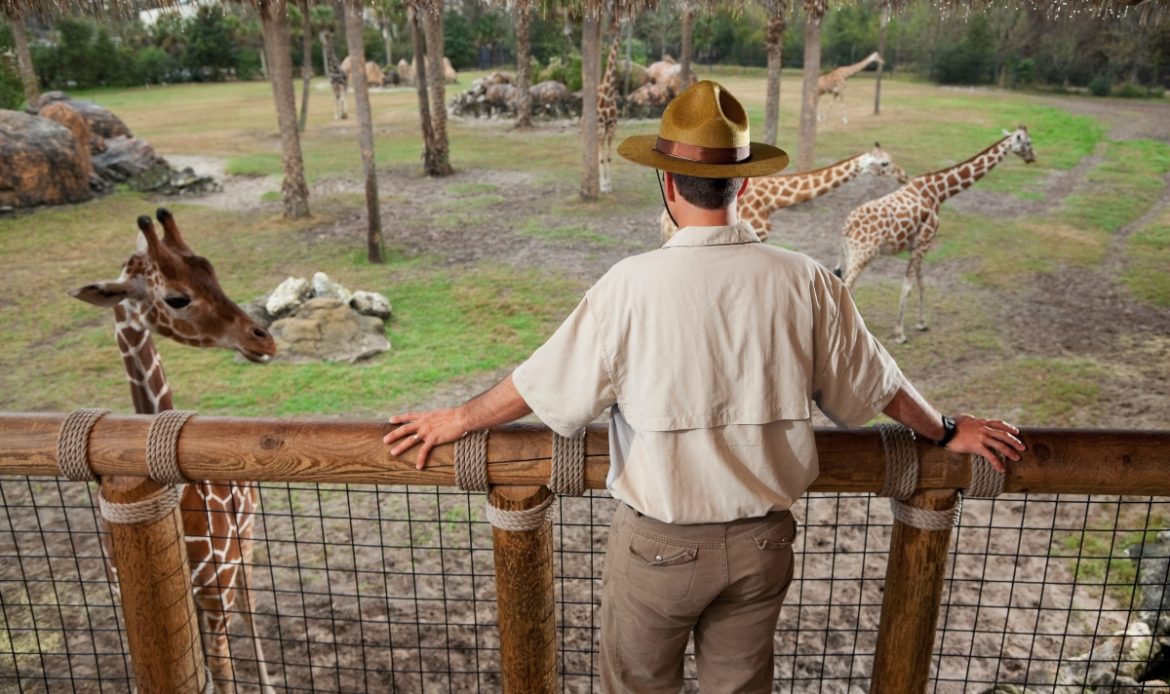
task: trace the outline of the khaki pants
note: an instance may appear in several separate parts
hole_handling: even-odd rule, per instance
[[[778,615],[793,575],[793,543],[797,524],[789,511],[771,513],[764,517],[723,523],[688,525],[662,524],[621,504],[611,527],[604,571],[601,615],[600,664],[603,687],[606,692],[679,692],[683,682],[683,657],[692,630],[701,692],[771,692],[773,641]]]

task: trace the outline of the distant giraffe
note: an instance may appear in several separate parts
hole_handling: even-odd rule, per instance
[[[276,351],[274,339],[225,295],[208,260],[194,254],[184,241],[170,212],[160,208],[156,214],[165,232],[160,241],[149,217],[139,217],[139,249],[125,262],[119,279],[90,284],[70,292],[71,296],[98,306],[113,308],[117,341],[129,381],[135,412],[153,415],[173,408],[172,393],[152,338],[152,333],[192,346],[209,346],[233,349],[254,363],[267,361]],[[201,620],[207,658],[217,693],[236,692],[235,675],[228,640],[228,620],[241,613],[251,630],[263,693],[273,692],[252,614],[251,587],[254,512],[259,504],[254,484],[194,482],[186,485],[180,502],[194,598]],[[117,580],[117,568],[110,566],[112,577]]]
[[[932,248],[938,230],[940,206],[946,199],[963,191],[986,174],[1010,153],[1018,154],[1027,164],[1036,161],[1027,127],[1021,125],[1013,132],[1005,131],[1002,139],[970,159],[949,168],[915,177],[908,184],[885,196],[866,203],[852,211],[845,222],[842,263],[836,270],[840,275],[842,264],[845,268],[843,278],[847,287],[851,289],[866,266],[877,255],[893,255],[908,249],[910,257],[901,292],[895,335],[897,343],[906,343],[904,328],[904,310],[914,283],[918,289],[918,330],[926,330],[922,268],[924,256]]]
[[[843,95],[845,84],[848,78],[861,71],[874,62],[885,64],[879,53],[875,51],[859,62],[837,68],[823,75],[818,78],[818,99],[822,95],[830,92],[833,96],[833,100],[827,108],[826,112],[840,101],[841,107],[843,124],[848,122]],[[818,120],[823,119],[818,111]]]
[[[806,202],[829,192],[863,174],[895,176],[900,183],[909,181],[905,171],[893,162],[888,153],[876,142],[873,149],[817,170],[806,172],[758,177],[753,179],[744,195],[738,200],[738,211],[739,219],[749,224],[762,241],[767,239],[771,232],[770,216],[777,210]],[[660,222],[663,242],[667,241],[677,229],[664,209],[660,217]]]
[[[320,35],[325,63],[325,69],[330,81],[330,85],[335,98],[335,119],[347,119],[347,102],[346,97],[348,82],[347,74],[341,67],[332,40],[332,31],[327,29],[322,31]]]
[[[614,28],[615,34],[609,53],[606,68],[598,90],[597,106],[600,136],[599,150],[600,190],[603,194],[612,192],[612,179],[611,175],[612,153],[618,118],[618,88],[615,69],[622,36],[615,24]]]

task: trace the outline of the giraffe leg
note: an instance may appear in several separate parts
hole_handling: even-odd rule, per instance
[[[249,523],[246,528],[241,528],[240,539],[241,564],[243,571],[238,574],[243,583],[238,586],[239,594],[243,598],[242,614],[252,637],[262,694],[275,694],[263,652],[262,643],[254,621],[255,596],[252,590],[253,560],[255,543],[252,534],[252,527]],[[246,492],[251,496],[251,508],[259,508],[259,498],[258,487],[252,486]]]
[[[843,279],[847,289],[851,291],[860,275],[864,269],[877,253],[877,246],[864,247],[854,241],[852,237],[848,237],[845,243],[844,261],[845,271]]]
[[[906,303],[913,287],[909,271],[904,279],[901,290],[899,305],[894,334],[896,343],[903,344],[907,342],[904,330],[904,315]]]
[[[924,331],[928,330],[925,311],[924,296],[923,269],[922,269],[925,250],[921,254],[911,259],[911,263],[914,268],[915,281],[917,286],[918,294],[918,321],[914,328],[920,331]]]
[[[840,106],[842,113],[842,121],[844,125],[848,123],[847,111],[845,106],[843,94],[843,89],[837,93],[834,101],[840,101]]]
[[[614,128],[607,123],[602,134],[602,140],[599,147],[600,169],[600,191],[603,193],[612,193],[611,165],[612,147],[614,136]]]
[[[230,646],[228,640],[227,615],[218,607],[214,610],[203,610],[205,626],[204,639],[205,654],[217,694],[236,694],[236,680],[233,662],[230,655]]]

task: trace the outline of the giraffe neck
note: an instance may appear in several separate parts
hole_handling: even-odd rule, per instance
[[[620,33],[618,33],[613,40],[610,50],[606,67],[601,84],[600,83],[599,91],[606,99],[613,100],[616,84],[614,78],[617,58],[620,46]]]
[[[322,32],[321,39],[330,63],[326,68],[327,73],[340,70],[340,64],[333,43],[331,35],[327,32]]]
[[[878,55],[877,53],[873,53],[857,63],[845,67],[845,77],[849,77],[863,70],[877,60]]]
[[[949,168],[917,177],[914,182],[922,193],[937,205],[968,188],[985,175],[1006,157],[1009,150],[1010,135],[967,160]]]
[[[760,182],[766,188],[774,184],[777,188],[765,197],[763,212],[768,215],[779,209],[808,201],[825,194],[856,178],[861,173],[860,154],[820,169],[802,173],[767,177]]]
[[[116,339],[122,355],[136,414],[153,414],[173,408],[172,394],[166,378],[161,360],[153,342],[150,330],[144,325],[136,312],[122,303],[114,306]]]

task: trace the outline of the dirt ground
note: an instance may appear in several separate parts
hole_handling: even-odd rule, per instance
[[[428,489],[306,487],[265,486],[257,563],[257,619],[278,691],[496,692],[501,689],[490,529],[484,522],[482,497]],[[1029,692],[1072,692],[1056,685],[1059,670],[1131,619],[1125,595],[1077,578],[1080,565],[1089,561],[1063,543],[1090,528],[1110,533],[1144,528],[1145,517],[1170,513],[1143,500],[1032,497],[998,501],[968,501],[953,543],[931,692],[981,693],[998,684],[1026,685]],[[1,490],[8,516],[0,544],[17,546],[28,561],[0,566],[0,599],[10,642],[0,642],[0,690],[13,683],[22,691],[128,691],[111,595],[104,587],[95,526],[82,488],[4,482]],[[887,501],[863,496],[810,495],[794,509],[802,526],[797,573],[775,637],[777,692],[866,692],[881,604],[890,521]],[[993,296],[1000,332],[1013,353],[1113,358],[1120,333],[1145,346],[1143,362],[1100,385],[1108,416],[1095,426],[1164,429],[1170,391],[1170,311],[1131,299],[1117,280],[1124,238],[1170,207],[1170,179],[1155,208],[1117,233],[1100,268],[1057,270],[1025,292]],[[490,184],[509,201],[509,214],[468,221],[457,235],[415,218],[384,214],[385,241],[409,254],[437,254],[453,266],[484,261],[549,269],[590,282],[620,258],[657,245],[656,210],[583,222],[614,242],[549,244],[522,233],[521,220],[573,191],[520,173],[465,170],[438,187],[409,168],[380,171],[380,189],[423,202],[445,199],[449,184]],[[555,534],[560,665],[565,692],[600,691],[593,677],[602,556],[613,500],[599,496],[564,500]],[[832,266],[837,257],[837,230],[852,207],[896,188],[892,180],[863,178],[822,199],[774,215],[774,239]],[[1096,153],[1069,171],[1052,174],[1039,201],[976,188],[947,203],[957,209],[1007,219],[1045,213],[1082,186],[1101,159]],[[1089,99],[1060,99],[1060,106],[1099,117],[1110,126],[1109,137],[1170,140],[1170,105],[1136,103],[1121,112]],[[277,178],[224,177],[224,190],[201,201],[224,209],[254,209],[265,192],[280,190]],[[409,409],[452,404],[486,389],[506,373],[502,371],[473,377],[420,397]],[[365,237],[361,211],[307,231],[309,238]],[[946,295],[960,280],[957,265],[928,265],[928,297]],[[256,691],[254,657],[249,642],[234,637],[243,691]],[[904,260],[876,260],[867,271],[868,278],[900,279]],[[222,163],[209,157],[170,157],[173,163],[223,175]],[[328,179],[314,183],[314,193],[361,192],[356,180]],[[30,635],[58,656],[5,656],[30,650]],[[917,374],[921,386],[937,386],[946,375]],[[41,564],[54,580],[25,582]],[[105,685],[85,680],[101,671]]]

